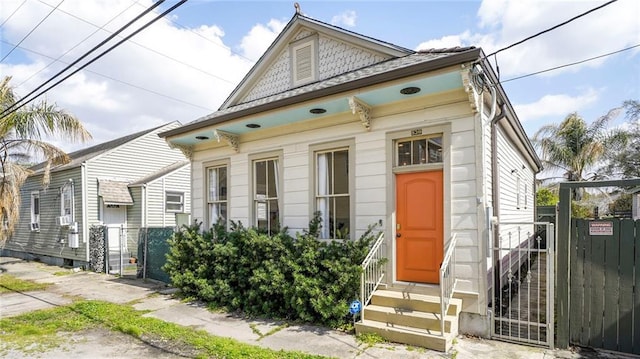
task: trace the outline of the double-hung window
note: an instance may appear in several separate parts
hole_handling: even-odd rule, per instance
[[[222,165],[220,166],[209,167],[206,169],[207,181],[207,211],[208,225],[210,227],[219,222],[226,224],[228,209],[228,203],[227,198],[228,186],[227,165]]]
[[[269,234],[274,234],[278,232],[280,228],[280,212],[279,199],[280,195],[279,184],[279,163],[278,158],[270,158],[268,159],[262,159],[253,161],[253,200],[254,220],[253,222],[258,229]]]
[[[35,191],[31,193],[30,200],[31,214],[31,218],[30,229],[33,231],[40,231],[40,195],[39,191]]]
[[[316,178],[315,191],[315,209],[320,212],[321,220],[320,237],[326,239],[346,239],[350,238],[351,216],[350,170],[349,151],[349,147],[318,151],[315,153],[315,174]]]

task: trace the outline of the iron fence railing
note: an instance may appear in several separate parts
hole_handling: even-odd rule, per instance
[[[448,311],[450,303],[454,293],[457,280],[455,272],[455,264],[456,262],[455,249],[457,241],[456,232],[451,237],[441,265],[439,274],[441,297],[441,315],[440,319],[441,323],[441,335],[444,336],[445,332],[445,317]]]
[[[385,277],[385,265],[387,260],[383,252],[384,234],[380,232],[380,235],[372,246],[368,254],[362,263],[361,284],[361,293],[362,307],[364,308],[369,302],[375,290]],[[361,319],[364,319],[363,312],[361,314]]]

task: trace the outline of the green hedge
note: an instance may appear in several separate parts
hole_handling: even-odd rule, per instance
[[[357,240],[318,241],[319,218],[316,214],[306,231],[293,237],[288,234],[286,228],[272,236],[260,233],[253,228],[247,229],[240,224],[232,223],[230,231],[219,225],[203,233],[197,224],[175,233],[170,240],[170,249],[164,269],[170,276],[173,284],[186,295],[232,311],[240,311],[246,314],[303,321],[338,327],[350,322],[349,303],[359,296],[361,264],[378,234],[374,233],[375,226],[371,226],[367,232]]]

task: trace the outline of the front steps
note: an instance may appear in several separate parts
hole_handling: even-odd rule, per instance
[[[446,352],[451,348],[452,342],[458,333],[458,320],[462,304],[462,299],[452,298],[445,320],[445,335],[441,336],[440,310],[440,298],[436,296],[388,290],[376,290],[373,294],[370,304],[363,309],[363,320],[355,324],[356,333],[375,333],[390,341]]]

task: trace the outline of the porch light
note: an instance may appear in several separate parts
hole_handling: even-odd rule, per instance
[[[326,112],[326,109],[320,108],[314,108],[309,110],[309,112],[313,114],[322,114]]]
[[[262,126],[259,124],[254,123],[253,123],[246,124],[246,127],[253,129],[259,128]]]
[[[400,93],[404,95],[409,95],[417,93],[421,91],[422,90],[418,87],[407,87],[400,90]]]
[[[206,140],[210,138],[207,136],[196,136],[195,138],[198,140]]]

